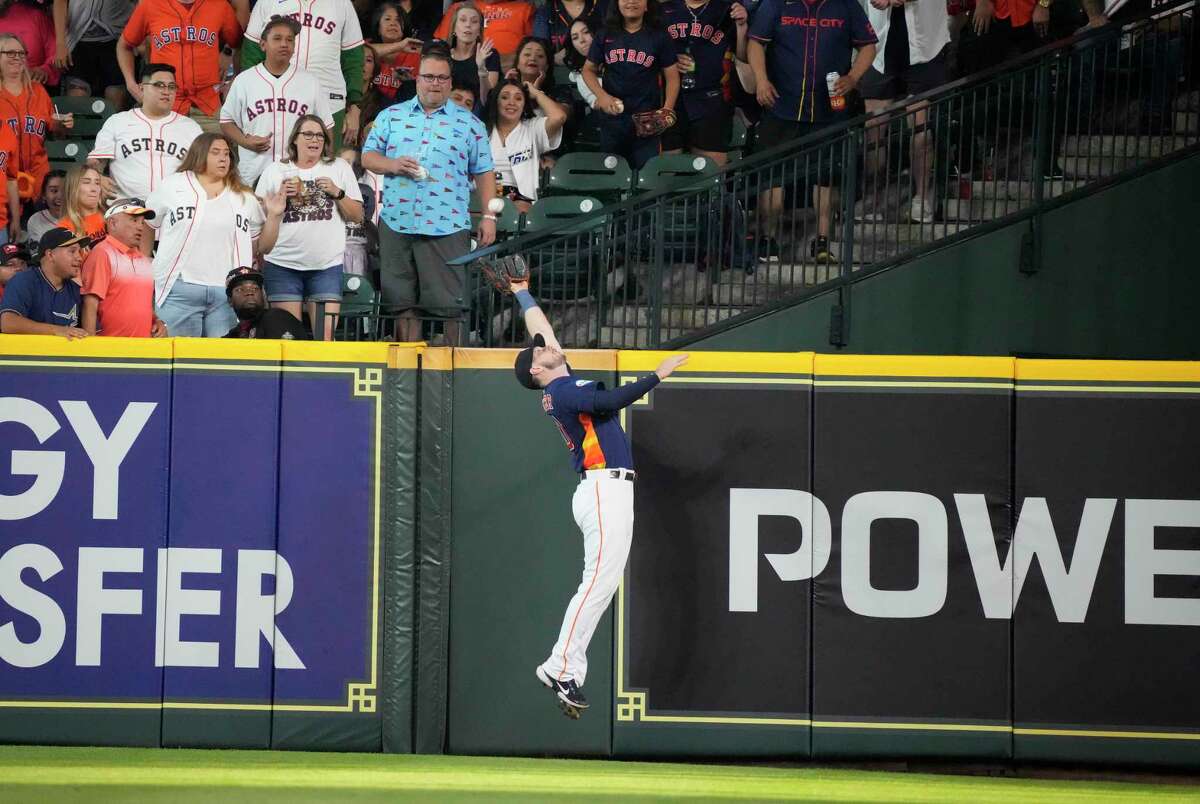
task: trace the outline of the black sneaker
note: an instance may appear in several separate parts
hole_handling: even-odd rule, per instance
[[[817,264],[830,264],[833,260],[833,256],[830,249],[829,239],[825,236],[817,236],[810,242],[810,255]]]
[[[566,716],[572,719],[579,719],[582,712],[590,706],[583,694],[574,680],[559,681],[551,676],[539,665],[535,672],[540,682],[554,693],[560,707]]]

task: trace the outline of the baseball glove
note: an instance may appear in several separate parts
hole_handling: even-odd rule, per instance
[[[657,136],[675,124],[677,118],[673,110],[664,108],[659,110],[634,113],[632,117],[637,137],[648,137]]]
[[[494,261],[484,259],[480,260],[480,270],[485,280],[497,290],[503,293],[509,292],[513,281],[527,281],[529,277],[529,268],[524,258],[518,255],[513,255],[500,258]]]

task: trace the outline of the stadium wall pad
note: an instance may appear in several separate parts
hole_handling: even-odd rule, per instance
[[[1051,210],[1044,215],[1039,271],[1031,274],[1021,273],[1022,239],[1031,231],[1028,220],[951,245],[853,283],[848,343],[841,351],[830,346],[830,312],[839,299],[836,292],[825,293],[700,340],[687,348],[720,351],[803,351],[893,354],[1008,355],[1049,358],[1196,360],[1200,355],[1195,321],[1200,320],[1200,274],[1197,270],[1195,222],[1200,216],[1200,155],[1194,155]]]
[[[593,707],[578,723],[563,718],[532,672],[549,649],[583,562],[569,503],[574,480],[560,435],[510,373],[514,352],[389,345],[135,341],[0,337],[0,531],[1,655],[35,667],[0,662],[0,740],[11,742],[227,746],[611,757],[956,758],[987,761],[1038,760],[1200,767],[1200,698],[1192,692],[1200,623],[1200,363],[703,352],[623,415],[638,467],[635,540],[623,586],[592,641],[587,691]],[[660,353],[572,352],[571,365],[582,377],[618,383],[655,367]],[[63,647],[50,657],[31,610],[53,636],[55,607],[62,610]],[[55,467],[54,450],[65,452],[62,489],[45,486]],[[102,547],[83,563],[108,570],[79,577],[78,549]],[[133,439],[114,481],[105,466]]]

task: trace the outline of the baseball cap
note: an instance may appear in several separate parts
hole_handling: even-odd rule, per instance
[[[104,219],[107,220],[117,214],[126,213],[132,215],[142,215],[147,219],[151,220],[155,218],[156,214],[154,211],[144,206],[144,201],[136,198],[124,198],[113,201],[104,214]]]
[[[91,240],[85,235],[78,235],[63,227],[50,228],[41,238],[39,244],[41,254],[45,255],[49,250],[76,244],[90,244]]]
[[[11,243],[7,243],[0,247],[0,264],[6,263],[12,259],[19,258],[28,263],[31,259],[30,253],[23,244]]]
[[[230,296],[234,287],[238,284],[244,281],[252,281],[257,283],[261,289],[265,285],[263,274],[255,268],[242,266],[231,270],[227,275],[225,283],[227,296]]]
[[[535,347],[545,347],[545,338],[539,333],[534,336],[532,344],[519,352],[514,362],[514,370],[519,383],[526,388],[532,390],[541,390],[530,372],[533,360],[533,351]]]

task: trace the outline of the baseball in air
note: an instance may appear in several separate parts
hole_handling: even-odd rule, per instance
[[[488,206],[489,212],[497,214],[502,212],[504,209],[504,203],[502,199],[498,198],[494,198],[489,201]]]

